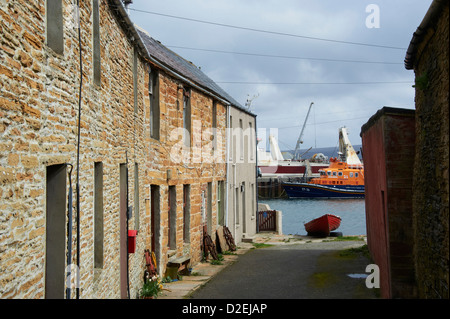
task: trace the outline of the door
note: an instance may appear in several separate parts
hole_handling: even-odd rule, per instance
[[[67,175],[66,164],[47,166],[46,181],[46,253],[45,276],[45,298],[52,299],[63,299],[65,290],[65,256],[66,234],[66,181]]]
[[[128,207],[127,198],[127,168],[126,164],[120,164],[120,212],[119,216],[120,230],[120,241],[119,245],[120,253],[120,295],[122,299],[128,298],[128,275],[127,277],[128,268],[127,235],[127,205]]]

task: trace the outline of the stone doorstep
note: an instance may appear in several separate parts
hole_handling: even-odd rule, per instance
[[[250,243],[254,242],[255,238],[255,236],[249,236],[245,235],[242,239],[242,242],[249,243]]]

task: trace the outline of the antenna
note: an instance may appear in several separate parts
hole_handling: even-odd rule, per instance
[[[129,14],[129,5],[133,3],[133,0],[123,0],[123,3],[128,14]]]

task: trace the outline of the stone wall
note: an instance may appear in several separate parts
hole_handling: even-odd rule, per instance
[[[414,189],[413,200],[416,240],[415,244],[417,280],[419,287],[420,298],[448,298],[449,268],[448,270],[449,254],[448,238],[449,212],[449,118],[449,53],[448,49],[449,37],[449,8],[448,1],[444,2],[435,20],[429,24],[424,32],[423,40],[418,44],[414,68],[416,79],[416,150],[414,172]]]
[[[176,185],[177,217],[176,232],[177,243],[175,255],[190,254],[193,264],[201,259],[200,247],[203,224],[206,220],[202,216],[202,194],[208,182],[212,182],[212,224],[217,225],[215,198],[217,181],[226,179],[225,163],[177,163],[170,158],[170,151],[176,143],[169,138],[172,131],[181,125],[182,113],[181,93],[178,89],[179,82],[171,78],[161,70],[161,139],[150,139],[149,126],[148,70],[149,62],[140,55],[137,61],[137,102],[135,106],[133,72],[134,48],[106,1],[100,0],[101,84],[97,85],[93,82],[92,16],[92,1],[83,1],[80,10],[83,71],[79,178],[80,192],[80,298],[123,298],[124,287],[121,283],[121,242],[126,231],[121,226],[125,215],[120,203],[120,165],[128,162],[128,205],[133,207],[133,217],[128,221],[130,229],[138,229],[136,253],[129,255],[130,298],[135,298],[142,283],[144,267],[144,249],[151,249],[150,185],[160,185],[160,207],[161,232],[155,235],[160,242],[159,270],[162,275],[168,258],[168,185]],[[64,24],[64,53],[59,55],[46,45],[46,22],[45,1],[14,0],[0,3],[0,213],[0,298],[46,298],[46,243],[48,239],[47,200],[54,200],[46,188],[46,174],[48,166],[68,163],[74,166],[71,177],[74,192],[73,211],[76,212],[77,146],[78,103],[80,80],[80,67],[78,45],[78,30],[74,27],[71,13],[72,1],[63,0]],[[94,268],[94,166],[96,162],[103,162],[103,268]],[[211,109],[213,101],[209,96],[192,89],[192,120],[198,123],[202,132],[211,125]],[[187,246],[183,241],[182,184],[191,184],[191,241]],[[218,126],[223,131],[226,126],[226,107],[218,102]],[[135,202],[135,163],[139,168],[139,211]],[[72,263],[76,263],[76,219],[74,215],[72,232],[73,240]],[[208,137],[206,133],[204,140],[200,139],[200,145],[208,149]],[[173,177],[168,179],[167,172],[170,168]],[[68,191],[70,181],[67,177],[66,186]]]
[[[192,264],[202,260],[201,247],[203,227],[207,222],[206,213],[208,209],[206,200],[202,201],[207,195],[207,184],[212,182],[212,190],[211,225],[214,231],[211,235],[215,237],[215,228],[218,224],[216,203],[217,189],[217,182],[226,180],[226,171],[225,156],[226,140],[222,138],[216,149],[217,158],[213,158],[214,152],[212,148],[212,107],[214,100],[195,89],[191,88],[191,95],[190,99],[192,112],[191,117],[192,124],[191,145],[188,157],[183,159],[181,152],[184,145],[181,139],[181,132],[183,117],[183,87],[189,87],[161,71],[160,80],[161,136],[159,141],[150,138],[150,143],[156,152],[151,154],[148,161],[150,166],[149,170],[152,177],[151,183],[162,186],[161,208],[162,232],[160,257],[159,264],[166,265],[169,255],[175,254],[168,248],[168,229],[169,225],[168,212],[168,186],[176,186],[177,202],[177,215],[176,242],[178,243],[175,256],[190,255]],[[190,196],[191,217],[190,221],[191,231],[189,244],[183,242],[183,185],[191,185]],[[222,136],[226,136],[226,106],[217,102],[217,128]],[[170,170],[171,178],[167,178],[168,170]]]

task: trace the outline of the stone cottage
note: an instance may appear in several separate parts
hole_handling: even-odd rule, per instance
[[[182,164],[178,171],[183,173],[173,182],[185,185],[200,181],[201,191],[192,197],[199,201],[194,204],[199,206],[203,222],[206,223],[207,233],[215,239],[216,226],[228,226],[236,243],[254,235],[256,230],[256,116],[244,107],[216,84],[191,62],[187,61],[154,39],[143,29],[136,27],[149,55],[151,82],[155,89],[149,105],[154,105],[154,99],[160,99],[159,109],[155,109],[153,114],[160,112],[161,116],[169,119],[163,131],[160,123],[152,122],[153,132],[152,142],[160,143],[161,138],[166,138],[165,145],[176,151],[192,143],[192,157]],[[188,107],[197,106],[189,115],[192,127],[184,127],[175,122],[181,120],[170,118],[171,112],[166,109],[173,107],[172,113],[185,111],[185,101],[189,102]],[[191,140],[180,145],[171,140],[177,133],[176,129],[182,127],[192,133]],[[212,172],[207,172],[208,167],[214,171],[221,169],[221,177],[214,177]],[[170,167],[156,169],[160,174]],[[187,255],[180,252],[176,255],[180,258]],[[198,92],[202,94],[199,98],[191,92]],[[173,92],[181,95],[174,99]],[[197,229],[197,235],[201,236],[201,230]],[[197,174],[192,175],[196,166]],[[183,161],[180,153],[179,162]],[[158,247],[155,251],[160,254]],[[183,119],[187,115],[183,112]]]
[[[15,0],[0,3],[0,89],[0,298],[136,298],[142,284],[145,267],[144,249],[155,252],[159,275],[164,276],[166,265],[172,258],[183,258],[194,265],[202,259],[201,244],[204,227],[213,235],[220,215],[225,210],[224,193],[227,176],[226,153],[227,145],[226,134],[228,107],[240,105],[210,80],[196,67],[168,50],[132,24],[121,0],[93,0],[81,2],[79,8],[70,0],[27,1]],[[169,60],[176,57],[175,66]]]

